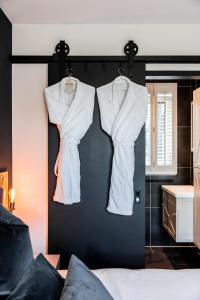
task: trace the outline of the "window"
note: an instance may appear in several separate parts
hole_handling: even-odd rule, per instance
[[[165,175],[169,174],[173,175],[177,174],[177,83],[149,83],[146,84],[148,91],[148,115],[146,125],[146,173],[154,175]]]

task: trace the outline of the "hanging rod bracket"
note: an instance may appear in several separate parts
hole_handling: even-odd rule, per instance
[[[137,55],[138,51],[138,47],[136,43],[132,40],[131,40],[125,45],[124,50],[125,55],[129,57],[132,56],[130,57],[135,57]]]
[[[128,57],[129,63],[129,75],[130,79],[133,79],[134,75],[134,59],[138,52],[138,47],[136,43],[132,40],[131,40],[125,45],[124,50],[124,52],[127,57]]]
[[[69,45],[63,40],[62,40],[56,45],[55,50],[57,57],[58,55],[59,63],[59,68],[60,80],[66,76],[65,64],[66,58],[68,55],[70,51]]]
[[[56,54],[62,55],[65,54],[63,55],[68,55],[70,51],[70,47],[69,46],[65,41],[62,40],[56,45],[55,50]]]

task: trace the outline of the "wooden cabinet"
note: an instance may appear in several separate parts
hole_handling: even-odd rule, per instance
[[[193,242],[193,186],[162,186],[162,223],[164,227],[176,242]]]
[[[176,241],[176,198],[172,196],[167,192],[163,191],[163,196],[162,211],[163,221],[163,225],[165,228]]]

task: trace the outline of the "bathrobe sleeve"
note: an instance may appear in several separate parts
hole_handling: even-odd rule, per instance
[[[56,124],[56,125],[60,125],[63,119],[67,109],[68,108],[66,104],[62,103],[59,98],[59,84],[56,84],[49,87],[45,88],[45,97],[47,105],[48,112],[49,114],[49,118],[50,122]]]

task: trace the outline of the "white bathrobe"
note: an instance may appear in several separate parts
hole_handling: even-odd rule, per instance
[[[45,93],[49,115],[50,122],[55,123],[58,128],[60,136],[60,146],[55,168],[55,173],[57,176],[57,181],[55,193],[53,199],[56,201],[66,204],[71,204],[80,202],[80,163],[78,149],[78,145],[81,139],[85,134],[92,122],[93,118],[94,100],[95,88],[81,82],[77,79],[73,78],[75,85],[75,89],[70,91],[70,93],[66,91],[66,77],[59,82],[45,89]]]
[[[98,100],[100,109],[101,123],[103,129],[112,139],[114,148],[114,152],[112,166],[111,183],[109,197],[109,201],[107,209],[110,212],[122,215],[132,215],[133,211],[134,195],[133,179],[134,175],[134,167],[135,163],[134,156],[134,148],[135,142],[146,120],[148,104],[148,95],[146,87],[137,84],[129,80],[128,78],[120,76],[112,82],[97,89]]]

